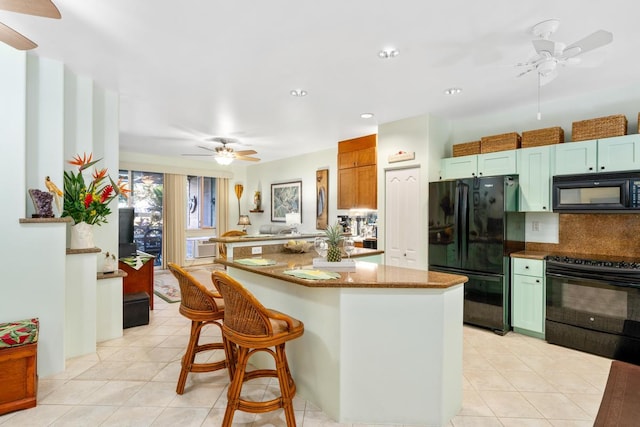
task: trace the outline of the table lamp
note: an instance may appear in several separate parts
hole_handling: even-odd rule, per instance
[[[239,218],[238,225],[242,225],[243,227],[242,231],[246,232],[247,226],[252,224],[251,223],[248,215],[240,215]]]
[[[292,234],[296,234],[298,233],[297,228],[298,225],[301,225],[301,217],[300,213],[287,213],[285,216],[285,220],[287,225],[291,227]]]

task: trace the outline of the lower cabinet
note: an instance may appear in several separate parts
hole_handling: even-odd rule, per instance
[[[544,339],[545,307],[545,280],[544,261],[540,260],[520,258],[512,258],[512,325],[515,332]]]

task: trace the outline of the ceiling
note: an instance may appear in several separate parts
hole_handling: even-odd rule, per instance
[[[212,136],[236,138],[235,150],[253,149],[264,162],[334,147],[337,141],[377,132],[378,124],[429,113],[448,119],[458,119],[537,102],[537,82],[535,72],[519,78],[516,64],[534,56],[531,27],[541,21],[557,17],[561,25],[551,39],[569,44],[601,28],[613,32],[614,43],[582,55],[581,63],[560,69],[559,77],[542,88],[541,103],[586,92],[636,84],[639,80],[640,1],[588,2],[581,0],[498,0],[470,1],[294,0],[251,1],[187,0],[176,1],[140,0],[54,0],[62,15],[61,21],[0,11],[0,20],[40,44],[33,54],[62,61],[75,73],[93,78],[100,85],[120,93],[121,150],[175,156],[207,153],[198,145],[217,145],[203,140]],[[392,47],[400,52],[394,59],[379,59],[379,50]],[[462,93],[449,97],[442,92],[448,87],[461,87]],[[305,89],[307,97],[291,97],[291,89]],[[360,113],[375,113],[372,119],[361,119]]]

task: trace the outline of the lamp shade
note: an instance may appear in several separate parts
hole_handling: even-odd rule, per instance
[[[301,223],[301,217],[300,213],[287,213],[285,216],[285,220],[287,225],[300,225]]]
[[[240,225],[246,226],[247,225],[251,225],[251,223],[248,215],[240,215],[239,218],[239,220],[237,224]]]

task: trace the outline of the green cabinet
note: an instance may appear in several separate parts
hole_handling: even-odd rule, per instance
[[[636,134],[628,135],[603,139],[598,140],[598,171],[605,172],[631,170],[636,170],[640,169],[640,135]]]
[[[595,140],[559,144],[555,146],[555,174],[557,175],[634,170],[640,169],[640,135],[634,134]]]
[[[545,269],[543,260],[539,260],[524,258],[514,258],[512,260],[512,325],[515,332],[544,339],[545,307]]]
[[[554,145],[555,149],[554,175],[579,174],[597,172],[597,140],[592,140],[588,141],[562,143]]]
[[[551,212],[551,177],[552,179],[551,167],[554,156],[554,151],[551,146],[540,146],[517,150],[517,168],[518,170],[520,191],[519,198],[519,211],[530,212]]]
[[[492,176],[514,174],[517,172],[516,164],[516,150],[509,150],[497,152],[441,159],[441,179],[454,179],[478,176]]]

